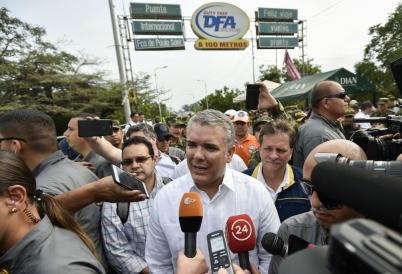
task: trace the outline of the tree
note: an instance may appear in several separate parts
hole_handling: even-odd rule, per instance
[[[281,70],[274,65],[261,65],[259,69],[260,70],[260,74],[259,81],[269,80],[278,83],[282,83],[292,81],[292,80],[288,73],[285,65],[282,66]],[[315,59],[308,59],[308,60],[306,64],[306,71],[307,75],[312,75],[317,74],[322,72],[320,67],[321,66],[312,64],[313,60]],[[300,74],[302,73],[302,63],[297,59],[293,59],[293,61]]]
[[[402,56],[402,3],[399,3],[395,11],[389,15],[388,20],[384,25],[378,24],[369,28],[369,33],[372,37],[371,42],[365,46],[363,61],[356,63],[354,67],[357,75],[362,76],[377,85],[377,93],[380,97],[389,94],[397,95],[398,93],[390,67],[390,63]]]
[[[208,95],[208,108],[218,110],[224,112],[229,109],[244,109],[245,104],[243,103],[245,102],[239,103],[233,103],[233,99],[245,91],[240,91],[239,89],[233,90],[229,90],[229,88],[225,86],[220,90],[215,90],[214,93]],[[206,109],[206,102],[205,98],[200,101],[200,105],[202,105],[202,109]]]
[[[7,9],[3,8],[0,11],[0,115],[18,108],[34,108],[46,113],[62,125],[56,124],[59,135],[63,132],[71,115],[80,112],[91,112],[103,118],[117,119],[124,121],[124,113],[122,104],[121,91],[124,87],[120,83],[106,79],[108,74],[101,69],[105,61],[81,51],[76,54],[72,54],[62,50],[55,45],[44,40],[46,33],[45,29],[23,22],[19,19],[12,17]],[[137,73],[133,85],[137,94],[136,98],[139,110],[149,117],[159,115],[158,106],[155,102],[156,91],[151,89],[149,81],[150,76],[144,73]],[[166,113],[166,106],[162,103],[162,110]],[[168,91],[158,90],[163,94]]]

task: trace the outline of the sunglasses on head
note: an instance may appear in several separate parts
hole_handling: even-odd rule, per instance
[[[171,136],[162,136],[164,137],[159,137],[157,138],[159,142],[162,142],[166,140],[167,142],[170,141]]]
[[[334,94],[327,96],[324,97],[316,101],[313,105],[314,105],[323,100],[324,99],[337,98],[343,100],[345,99],[347,95],[346,92],[339,92],[341,93]]]
[[[323,195],[316,192],[321,203],[322,204],[320,208],[322,210],[327,210],[340,209],[344,206],[335,201]],[[310,181],[305,179],[300,180],[302,191],[310,198],[312,197],[314,191],[316,191],[314,187]]]

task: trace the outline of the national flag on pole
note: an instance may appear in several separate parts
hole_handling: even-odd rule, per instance
[[[284,61],[286,64],[287,71],[289,75],[292,79],[293,80],[297,80],[301,78],[300,74],[294,64],[289,54],[286,49],[285,54],[285,59]]]

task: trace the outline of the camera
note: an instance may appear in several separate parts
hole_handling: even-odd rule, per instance
[[[337,153],[315,153],[314,157],[317,163],[326,162],[339,163],[337,164],[353,166],[381,173],[395,177],[402,177],[402,161],[384,161],[362,160],[352,160]]]

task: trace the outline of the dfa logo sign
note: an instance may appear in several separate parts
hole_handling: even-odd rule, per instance
[[[210,3],[202,6],[195,11],[191,19],[191,25],[194,32],[200,39],[196,41],[195,45],[196,49],[244,49],[248,47],[248,41],[241,39],[249,29],[250,22],[246,13],[236,6],[226,3],[221,3]]]

